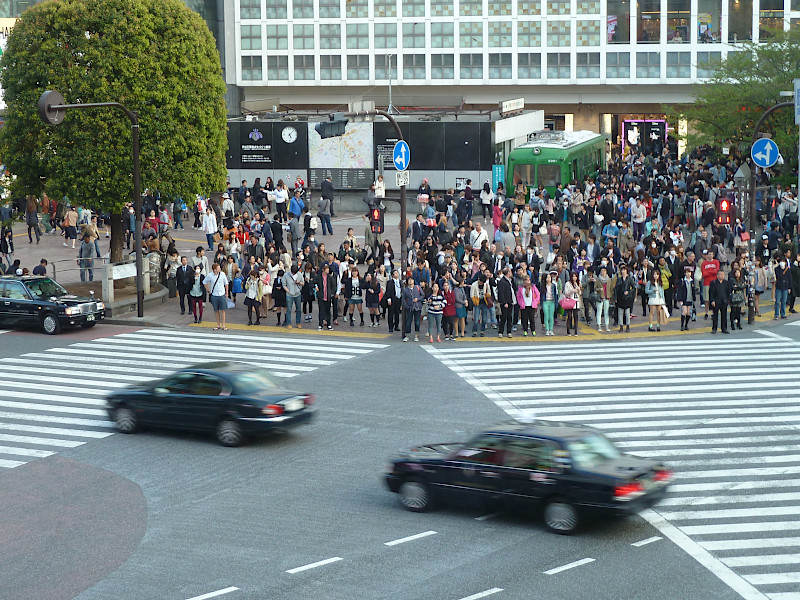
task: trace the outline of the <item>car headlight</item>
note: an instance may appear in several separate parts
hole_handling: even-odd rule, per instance
[[[79,307],[69,307],[65,309],[65,313],[70,316],[74,315],[78,315],[82,312],[81,311]]]
[[[96,302],[97,310],[104,310],[105,308],[105,306],[103,302]]]

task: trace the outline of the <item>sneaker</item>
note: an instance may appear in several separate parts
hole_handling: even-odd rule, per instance
[[[630,326],[626,326],[626,333],[629,332],[630,332]]]
[[[301,329],[302,328],[300,323],[299,323],[296,325],[297,329]]]
[[[523,336],[527,337],[528,336],[528,332],[526,331],[524,331],[523,334]]]
[[[288,329],[292,329],[294,327],[290,324],[287,325]]]
[[[328,330],[333,330],[333,327],[329,325],[327,327]]]
[[[505,336],[501,333],[499,333],[498,336],[499,337],[501,338]]]
[[[599,326],[598,328],[598,332],[601,332],[602,331],[602,327]]]
[[[508,338],[512,338],[512,334],[510,333],[508,333],[507,336]]]
[[[322,326],[317,326],[319,327],[316,329],[321,330],[324,328]]]
[[[335,321],[334,319],[334,325],[337,325],[338,327],[339,323],[337,318]]]
[[[404,342],[408,342],[409,338],[406,336],[404,336],[402,341]]]
[[[477,332],[473,332],[472,335],[472,337],[477,337],[478,335],[478,333]]]
[[[621,324],[619,327],[619,331],[620,333],[623,332],[623,327]]]
[[[534,337],[536,337],[536,332],[534,331],[532,331],[531,334]]]
[[[610,329],[608,325],[606,325],[605,330],[606,332],[610,332]]]
[[[420,336],[416,335],[414,337],[414,342],[418,342],[419,341],[419,337]]]

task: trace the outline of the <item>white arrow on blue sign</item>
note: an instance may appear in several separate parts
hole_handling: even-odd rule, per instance
[[[395,144],[393,152],[393,160],[395,167],[398,171],[403,171],[408,168],[410,161],[410,150],[408,145],[405,141],[401,140]]]
[[[771,167],[777,162],[779,155],[779,150],[777,145],[772,139],[766,138],[761,138],[754,143],[751,150],[751,156],[754,162],[758,167],[765,168]]]

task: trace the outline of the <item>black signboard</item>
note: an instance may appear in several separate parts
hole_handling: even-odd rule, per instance
[[[374,181],[374,173],[372,169],[309,169],[309,185],[311,189],[319,189],[323,180],[329,176],[333,185],[335,190],[360,189],[367,189]]]
[[[301,121],[296,122],[275,122],[273,132],[274,165],[275,169],[303,170],[309,168],[308,123]]]
[[[241,162],[242,168],[273,167],[273,128],[272,123],[258,122],[245,122],[240,124],[240,140]]]
[[[240,169],[241,167],[240,129],[240,123],[236,122],[228,122],[228,127],[227,136],[228,146],[226,154],[226,164],[228,169]]]

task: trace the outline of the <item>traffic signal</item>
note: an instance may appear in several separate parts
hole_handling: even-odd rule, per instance
[[[384,211],[380,208],[371,208],[370,211],[370,225],[372,233],[378,234],[382,234],[384,231]]]
[[[724,225],[730,225],[732,221],[731,216],[735,205],[728,197],[724,197],[717,200],[717,219],[719,224]]]
[[[321,122],[316,125],[315,129],[322,139],[344,135],[348,119],[343,116],[343,113],[334,113],[329,115],[329,122]]]

